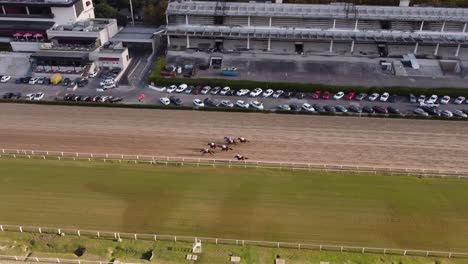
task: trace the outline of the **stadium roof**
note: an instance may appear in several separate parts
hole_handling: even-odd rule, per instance
[[[368,20],[388,20],[419,21],[423,20],[430,21],[447,21],[468,22],[468,8],[446,8],[424,7],[408,7],[386,6],[356,6],[349,4],[316,5],[310,4],[283,4],[226,2],[222,3],[217,1],[184,1],[180,2],[174,1],[169,3],[167,11],[168,15],[205,15],[212,16],[217,15],[232,16],[258,16],[316,18],[323,18],[327,19],[334,18],[340,19],[353,18]]]
[[[217,26],[203,26],[183,25],[167,26],[167,35],[183,35],[205,37],[218,37],[239,38],[246,39],[247,37],[254,38],[261,38],[305,40],[338,40],[349,41],[353,40],[360,41],[396,42],[400,43],[403,42],[442,43],[456,44],[468,42],[468,34],[449,32],[427,32],[429,31],[415,32],[387,31],[364,31],[342,30],[327,30],[300,28],[256,27],[239,27]]]

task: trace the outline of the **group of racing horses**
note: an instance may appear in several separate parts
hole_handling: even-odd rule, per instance
[[[243,144],[244,144],[250,141],[243,137],[234,138],[234,137],[233,137],[228,136],[224,137],[224,144],[218,144],[214,142],[211,142],[207,144],[209,148],[205,148],[200,150],[201,154],[203,155],[207,154],[214,155],[215,153],[215,149],[219,149],[222,151],[220,152],[233,150],[232,145]],[[242,155],[238,154],[237,153],[234,157],[238,160],[247,160],[248,158]]]

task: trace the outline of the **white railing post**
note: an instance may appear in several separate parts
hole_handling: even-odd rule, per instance
[[[0,225],[0,230],[3,231],[4,231],[3,226],[4,225]]]
[[[19,226],[19,229],[22,234],[23,231],[22,226]]]

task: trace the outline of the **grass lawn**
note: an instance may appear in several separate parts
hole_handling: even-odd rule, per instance
[[[397,247],[461,251],[468,251],[468,181],[372,175],[341,174],[318,172],[298,172],[258,169],[243,169],[180,167],[171,167],[144,165],[108,164],[96,162],[50,161],[0,158],[0,223],[11,224],[152,233],[282,241],[318,242],[383,247]]]

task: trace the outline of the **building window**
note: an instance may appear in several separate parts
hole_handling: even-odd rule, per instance
[[[86,7],[90,6],[91,5],[91,1],[86,1]]]

